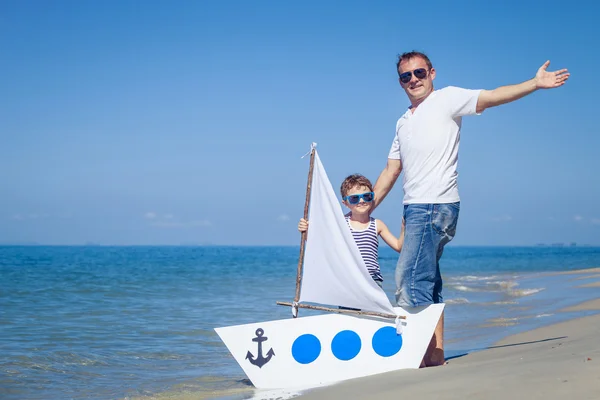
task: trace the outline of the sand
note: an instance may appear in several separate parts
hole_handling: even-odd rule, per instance
[[[535,399],[600,400],[600,299],[559,311],[564,312],[587,310],[596,310],[598,314],[536,329],[506,338],[490,348],[450,360],[445,366],[415,370],[405,370],[352,380],[326,387],[312,390],[297,398],[305,400],[314,399],[401,399],[405,398],[424,399],[479,399],[500,400]]]

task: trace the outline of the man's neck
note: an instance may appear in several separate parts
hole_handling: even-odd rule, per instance
[[[411,106],[410,108],[413,113],[414,113],[418,106],[424,102],[431,94],[433,92],[429,92],[428,94],[421,98],[417,99],[411,99]]]

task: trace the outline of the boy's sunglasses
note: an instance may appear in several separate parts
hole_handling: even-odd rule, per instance
[[[403,73],[399,75],[400,81],[405,84],[409,82],[412,78],[412,74],[414,73],[415,77],[419,79],[423,79],[427,77],[428,70],[424,68],[419,68],[412,71],[413,72],[409,71]]]
[[[374,197],[374,193],[372,192],[369,192],[365,193],[346,196],[342,199],[348,202],[350,204],[354,205],[359,203],[361,198],[366,202],[370,202],[373,201]]]

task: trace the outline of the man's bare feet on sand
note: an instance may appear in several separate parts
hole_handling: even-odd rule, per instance
[[[426,365],[425,361],[423,360],[421,363],[419,368],[424,368],[437,366],[448,365],[448,361],[444,361],[444,363],[443,364],[435,365]]]
[[[424,358],[421,363],[420,368],[427,367],[440,366],[448,364],[445,360],[444,353],[443,349],[435,348],[428,357]]]

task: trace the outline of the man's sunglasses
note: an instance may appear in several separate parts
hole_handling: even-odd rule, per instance
[[[412,74],[414,73],[415,77],[419,79],[423,79],[427,77],[428,70],[424,68],[419,68],[412,71],[408,71],[403,73],[399,75],[400,81],[405,84],[409,82],[412,78]]]
[[[374,197],[374,193],[372,192],[369,192],[365,193],[346,196],[342,199],[353,205],[358,204],[362,198],[365,202],[369,202],[373,201]]]

